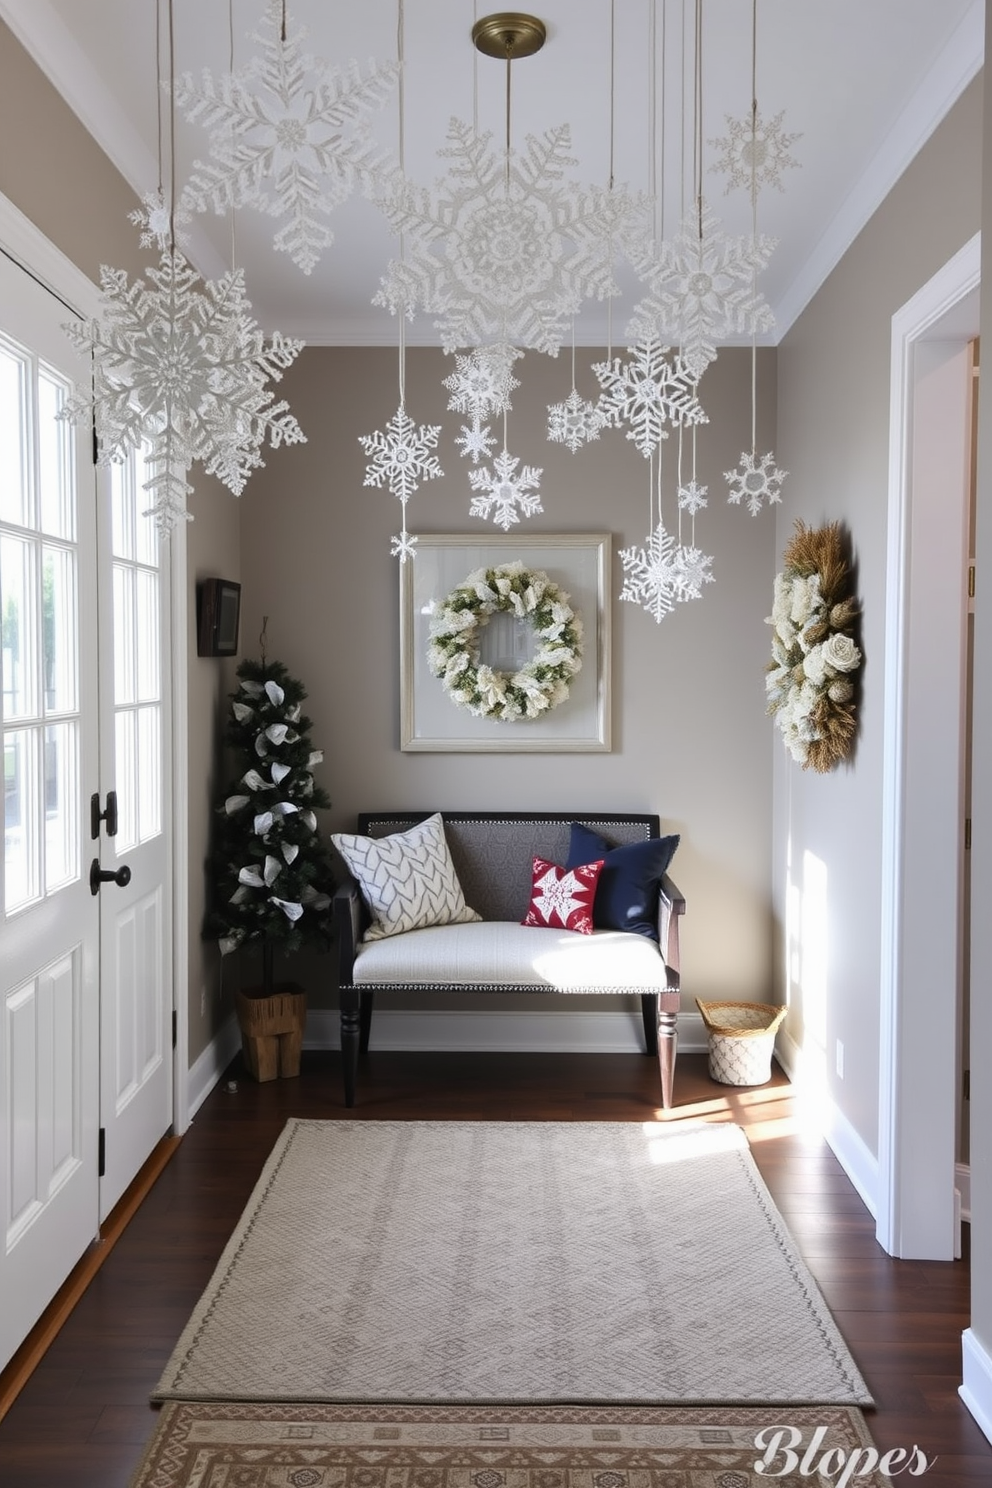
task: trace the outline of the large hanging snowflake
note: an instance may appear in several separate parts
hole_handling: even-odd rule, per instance
[[[99,443],[99,463],[105,464],[149,444],[152,476],[143,488],[151,495],[150,510],[163,532],[186,517],[187,469],[195,460],[239,495],[252,469],[264,464],[261,452],[267,439],[272,447],[306,440],[285,401],[274,403],[268,380],[278,381],[304,345],[276,334],[268,345],[251,315],[241,270],[230,271],[217,281],[202,281],[181,254],[162,253],[157,267],[148,267],[145,278],[130,283],[124,270],[101,269],[101,315],[89,321],[69,323],[63,328],[78,350],[92,355],[92,389],[75,391],[59,416],[74,421],[93,416]]]
[[[548,441],[563,443],[573,453],[589,441],[598,439],[601,431],[608,421],[606,414],[595,405],[582,397],[574,387],[565,402],[548,406]]]
[[[769,452],[759,458],[752,452],[742,452],[740,464],[737,469],[725,472],[725,478],[731,487],[728,504],[739,504],[744,498],[750,514],[756,515],[761,511],[763,500],[767,498],[769,504],[776,504],[781,502],[781,485],[789,473],[775,467],[773,452]]]
[[[488,519],[491,513],[495,524],[508,531],[511,526],[519,522],[521,514],[530,516],[544,511],[538,491],[542,469],[525,465],[517,475],[519,457],[512,457],[505,448],[495,459],[493,468],[469,471],[470,484],[477,493],[471,500],[470,515]]]
[[[405,504],[423,481],[443,476],[443,470],[436,455],[429,453],[437,447],[441,426],[423,425],[417,427],[401,405],[382,431],[358,438],[369,460],[363,485],[377,487],[388,486],[390,493]]]
[[[678,488],[678,507],[693,516],[708,505],[707,498],[708,487],[699,485],[694,478]]]
[[[683,363],[697,381],[717,354],[717,342],[734,335],[772,329],[775,317],[755,285],[756,275],[766,267],[776,241],[763,235],[732,237],[724,233],[716,216],[704,202],[700,210],[694,207],[685,214],[676,238],[662,242],[653,257],[643,259],[638,267],[649,283],[650,293],[636,306],[627,332],[636,339],[659,338],[679,346]]]
[[[701,598],[702,584],[715,582],[715,577],[710,571],[713,560],[711,556],[706,555],[693,545],[685,546],[680,545],[674,555],[673,562],[678,601],[685,601]]]
[[[370,62],[365,75],[353,59],[345,72],[301,51],[305,30],[288,28],[282,41],[283,0],[270,0],[259,31],[251,34],[262,50],[239,72],[214,76],[204,70],[199,86],[188,73],[176,81],[175,96],[186,117],[210,131],[210,160],[196,161],[183,198],[197,210],[222,213],[233,207],[249,206],[284,220],[273,243],[309,275],[334,236],[324,219],[359,186],[370,192],[379,181],[387,155],[371,136],[368,114],[382,107],[398,75],[398,64]]]
[[[404,257],[391,261],[373,302],[410,316],[418,307],[435,314],[446,352],[497,338],[556,355],[571,319],[585,298],[603,298],[619,292],[612,265],[618,248],[632,255],[645,208],[644,199],[624,191],[582,186],[563,177],[572,160],[568,125],[557,126],[540,137],[527,136],[523,152],[489,149],[490,133],[479,134],[468,124],[452,118],[443,155],[453,162],[448,175],[431,190],[397,178],[376,198],[396,234],[404,236]]]
[[[724,194],[737,187],[760,189],[763,185],[771,185],[783,191],[782,170],[799,167],[799,162],[788,153],[793,143],[802,137],[801,133],[788,134],[782,129],[783,111],[766,121],[758,110],[752,120],[750,113],[746,118],[737,120],[725,114],[729,134],[725,137],[709,139],[708,143],[722,153],[709,168],[711,172],[723,172],[728,176]]]
[[[597,406],[606,423],[613,427],[628,424],[627,436],[647,458],[668,435],[666,424],[691,425],[709,421],[696,396],[696,380],[679,360],[668,361],[670,348],[653,337],[627,349],[629,360],[623,364],[618,357],[611,362],[593,364],[593,369],[603,390]]]
[[[620,551],[620,557],[625,576],[619,599],[640,604],[658,623],[673,610],[680,597],[681,581],[677,564],[675,538],[665,530],[661,521],[649,535],[645,547],[631,547]]]

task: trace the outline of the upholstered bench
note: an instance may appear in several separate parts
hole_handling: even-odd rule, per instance
[[[639,994],[647,1053],[659,1058],[663,1107],[671,1107],[679,1004],[679,921],[686,903],[666,871],[678,837],[661,838],[659,816],[647,814],[536,814],[504,812],[391,812],[360,814],[356,834],[332,834],[347,869],[333,901],[339,960],[341,1038],[346,1106],[354,1105],[359,1054],[368,1049],[375,992]],[[535,858],[570,869],[591,859],[603,862],[593,905],[593,933],[521,924],[533,899]],[[421,928],[401,928],[413,919]]]

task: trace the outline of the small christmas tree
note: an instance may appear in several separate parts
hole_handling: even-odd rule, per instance
[[[323,760],[322,751],[313,749],[308,735],[313,722],[301,712],[307,692],[282,663],[264,659],[244,661],[238,666],[239,689],[232,695],[226,739],[240,771],[219,811],[220,823],[214,853],[216,902],[207,920],[207,932],[217,935],[222,955],[257,942],[263,949],[263,992],[270,996],[273,989],[273,959],[276,948],[292,953],[308,942],[330,943],[331,852],[319,833],[314,809],[331,805],[326,792],[313,781],[312,768]]]

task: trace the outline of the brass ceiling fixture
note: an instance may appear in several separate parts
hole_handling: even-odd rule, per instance
[[[472,28],[472,40],[477,50],[488,56],[509,61],[516,60],[532,55],[542,49],[547,37],[547,29],[539,18],[524,13],[512,12],[501,12],[479,19]]]

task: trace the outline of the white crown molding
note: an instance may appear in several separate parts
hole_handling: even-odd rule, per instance
[[[901,113],[887,137],[832,218],[828,229],[775,307],[778,340],[786,334],[939,124],[984,64],[984,0],[975,0],[946,46],[936,58],[913,98]]]

